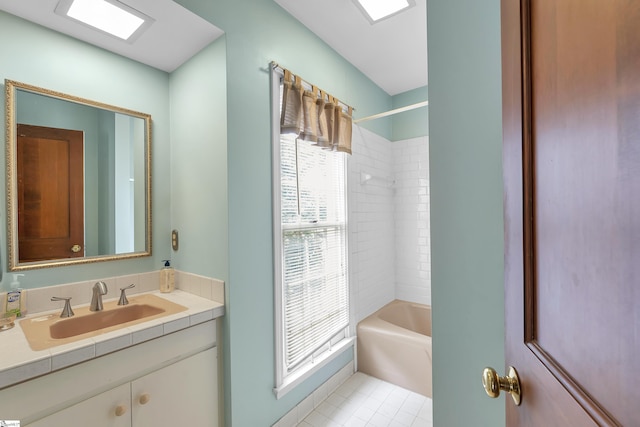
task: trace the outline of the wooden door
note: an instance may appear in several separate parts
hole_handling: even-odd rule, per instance
[[[523,388],[522,405],[517,407],[507,398],[507,426],[572,426],[611,425],[640,426],[640,388],[636,387],[640,374],[640,2],[634,0],[502,0],[504,174],[505,178],[505,281],[506,363],[517,368]]]
[[[79,257],[84,257],[84,189],[83,132],[79,131],[18,124],[17,129],[17,165],[18,231],[19,261],[24,262]]]

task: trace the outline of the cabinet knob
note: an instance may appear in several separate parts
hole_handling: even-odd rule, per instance
[[[115,409],[115,414],[118,418],[119,417],[123,415],[127,412],[127,408],[126,405],[118,405]]]
[[[142,406],[143,405],[147,404],[150,400],[150,394],[148,393],[143,393],[139,398],[139,402]]]

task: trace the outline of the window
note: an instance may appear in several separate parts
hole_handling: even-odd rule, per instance
[[[341,349],[351,344],[352,340],[347,338],[349,322],[349,298],[347,256],[346,188],[345,176],[346,163],[345,154],[322,149],[292,135],[279,135],[279,111],[277,98],[274,103],[274,126],[278,135],[274,135],[273,151],[274,239],[276,310],[276,393],[279,397],[310,371]],[[282,84],[272,92],[282,98]],[[280,80],[275,73],[276,84]]]

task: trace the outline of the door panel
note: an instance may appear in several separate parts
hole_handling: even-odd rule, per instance
[[[83,132],[79,131],[18,124],[17,152],[18,202],[18,241],[20,262],[67,258],[84,256],[84,177]],[[71,250],[76,245],[76,251]]]
[[[518,369],[523,385],[523,403],[520,408],[507,403],[507,425],[640,425],[640,413],[634,406],[640,399],[640,391],[631,385],[640,375],[640,360],[634,355],[640,347],[640,293],[637,289],[640,272],[640,158],[640,24],[640,4],[632,1],[562,0],[503,1],[503,99],[506,250],[505,267],[506,361]]]

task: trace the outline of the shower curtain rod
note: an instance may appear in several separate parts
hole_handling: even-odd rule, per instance
[[[376,119],[393,115],[403,112],[408,111],[425,106],[428,106],[428,101],[421,102],[391,110],[389,111],[380,113],[362,118],[354,120],[353,123],[355,124],[366,121]]]

